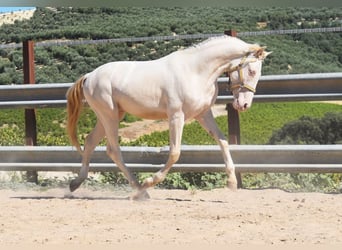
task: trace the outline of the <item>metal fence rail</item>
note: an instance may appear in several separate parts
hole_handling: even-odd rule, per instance
[[[236,165],[236,172],[287,172],[295,173],[299,172],[316,173],[342,173],[342,145],[230,145],[231,153]],[[80,156],[76,150],[69,146],[6,146],[0,148],[0,170],[5,171],[78,171],[81,166],[81,160]],[[216,146],[183,145],[180,158],[171,171],[186,172],[211,172],[224,171],[224,166],[220,148]],[[122,154],[128,167],[137,172],[154,172],[160,169],[167,159],[169,151],[169,147],[142,147],[122,147]],[[113,172],[118,171],[117,167],[107,155],[105,147],[98,147],[94,152],[90,166],[90,171],[98,172],[96,171]]]
[[[90,40],[86,39],[74,40],[51,40],[39,42],[36,43],[36,46],[40,47],[61,46],[71,46],[82,45],[95,44],[118,43],[128,43],[126,42],[134,43],[152,41],[164,41],[194,39],[206,39],[212,37],[218,36],[222,36],[222,33],[210,33],[204,34],[200,33],[198,34],[185,34],[173,35],[159,36],[137,37],[115,38],[106,39]],[[279,30],[252,31],[242,32],[238,32],[237,35],[239,37],[254,36],[277,35],[304,34],[302,33],[317,33],[338,32],[342,32],[342,26],[338,26],[336,27],[331,27],[313,28],[301,29]],[[22,47],[22,43],[10,44],[0,44],[0,49],[14,49]]]
[[[342,145],[236,145],[231,145],[231,151],[236,167],[236,172],[303,172],[342,173]],[[342,73],[321,73],[317,74],[279,75],[262,76],[258,84],[257,93],[253,99],[257,102],[303,101],[342,100]],[[0,147],[0,170],[9,171],[78,171],[80,167],[81,156],[70,147],[57,147],[27,146],[9,147]],[[66,107],[65,93],[72,83],[48,83],[50,84],[20,85],[12,85],[0,86],[0,108],[29,108]],[[223,160],[218,146],[183,146],[180,159],[171,171],[201,172],[224,171]],[[167,161],[168,148],[140,147],[122,147],[123,156],[127,165],[135,171],[155,172]],[[99,146],[93,154],[91,166],[91,171],[119,171],[106,154],[105,148]],[[219,93],[216,103],[228,103],[233,100],[227,89],[228,78],[218,78]]]
[[[293,101],[310,101],[333,100],[342,100],[342,73],[318,73],[314,74],[275,75],[262,76],[258,83],[257,92],[254,98],[255,102]],[[65,93],[72,83],[45,83],[47,84],[17,85],[4,85],[0,86],[0,108],[34,108],[57,107],[65,107],[66,103],[65,97]],[[219,93],[216,103],[221,104],[231,103],[232,97],[227,88],[228,77],[222,77],[218,79]]]

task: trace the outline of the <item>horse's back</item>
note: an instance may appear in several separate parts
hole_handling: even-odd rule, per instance
[[[99,101],[112,102],[123,111],[127,112],[140,117],[150,119],[159,119],[166,118],[166,104],[164,101],[164,91],[163,91],[167,73],[163,75],[164,70],[160,67],[162,63],[155,61],[120,61],[116,62],[110,62],[99,67],[86,75],[86,80],[84,85],[84,89],[87,100],[91,99],[90,102]],[[113,107],[112,103],[108,104]]]

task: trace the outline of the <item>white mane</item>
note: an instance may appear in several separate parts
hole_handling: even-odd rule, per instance
[[[220,36],[214,36],[207,39],[199,43],[193,45],[187,48],[186,50],[189,49],[189,50],[194,49],[198,49],[202,48],[207,45],[212,43],[214,41],[220,41],[225,39],[228,40],[237,40],[237,38],[236,37],[232,37],[227,35],[222,35]]]

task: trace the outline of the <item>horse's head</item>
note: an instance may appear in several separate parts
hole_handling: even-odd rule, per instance
[[[261,75],[262,61],[272,52],[266,52],[264,47],[253,47],[250,51],[246,53],[244,57],[237,59],[231,61],[231,66],[228,70],[230,90],[232,91],[234,98],[233,104],[234,108],[240,111],[244,111],[251,107],[252,102],[258,81]]]

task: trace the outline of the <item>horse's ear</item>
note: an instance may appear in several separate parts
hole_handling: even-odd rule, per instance
[[[263,60],[264,59],[269,55],[274,52],[272,51],[269,52],[265,51],[263,56]]]
[[[260,60],[264,60],[268,55],[272,53],[273,52],[269,52],[265,51],[266,47],[260,47],[254,54],[255,57]]]
[[[253,54],[254,57],[260,60],[261,60],[265,59],[268,55],[272,53],[273,52],[268,52],[264,50],[266,50],[266,46],[261,47],[257,44],[253,44],[249,46],[248,50],[247,55],[248,53]]]

